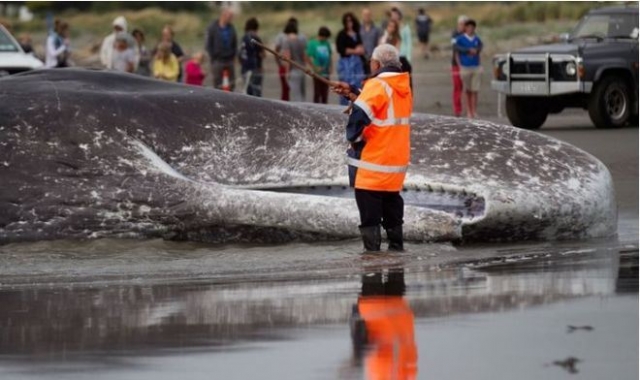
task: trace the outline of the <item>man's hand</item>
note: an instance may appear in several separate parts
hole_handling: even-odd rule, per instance
[[[351,92],[349,84],[344,82],[334,82],[332,86],[332,91],[337,94],[340,95],[348,97]]]

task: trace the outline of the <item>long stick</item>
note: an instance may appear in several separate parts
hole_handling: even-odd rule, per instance
[[[286,57],[270,48],[266,46],[254,39],[250,39],[251,43],[262,48],[277,57],[277,58],[286,62],[297,68],[313,78],[318,80],[326,84],[331,87],[336,87],[339,83],[334,81],[329,80],[324,77],[317,74],[307,67],[300,64]],[[357,96],[351,92],[348,96],[353,102]],[[348,111],[352,108],[350,107],[346,110]]]

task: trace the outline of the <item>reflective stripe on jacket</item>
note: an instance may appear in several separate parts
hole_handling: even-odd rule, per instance
[[[366,82],[362,91],[355,102],[355,106],[363,110],[371,121],[369,125],[365,127],[363,133],[355,142],[364,141],[365,144],[359,159],[352,157],[348,157],[348,165],[358,168],[355,180],[355,188],[359,189],[379,191],[398,191],[402,189],[410,157],[410,130],[409,119],[412,112],[412,97],[408,73],[401,73],[385,72]]]

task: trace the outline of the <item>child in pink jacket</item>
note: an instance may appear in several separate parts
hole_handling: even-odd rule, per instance
[[[185,70],[186,74],[185,83],[191,85],[202,86],[204,81],[205,75],[202,69],[202,64],[204,56],[202,52],[197,52],[199,53],[194,54],[192,58],[186,65]]]

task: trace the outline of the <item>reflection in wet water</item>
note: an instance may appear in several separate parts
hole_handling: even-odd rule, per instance
[[[414,314],[408,302],[404,298],[405,290],[404,269],[393,269],[388,271],[380,271],[362,275],[362,282],[361,291],[356,304],[353,308],[350,324],[355,366],[364,368],[366,379],[414,379],[417,374],[418,355],[414,331]]]
[[[426,271],[419,267],[409,267],[400,272],[381,258],[366,261],[362,276],[336,278],[329,280],[254,282],[222,285],[195,283],[144,285],[131,284],[102,286],[57,286],[53,288],[25,288],[0,290],[0,354],[44,354],[49,358],[61,357],[72,358],[74,352],[89,352],[95,350],[119,352],[125,350],[201,347],[227,347],[246,341],[284,339],[289,328],[331,324],[347,324],[353,312],[353,303],[357,299],[358,312],[363,321],[388,306],[409,315],[412,309],[417,318],[446,317],[459,314],[519,309],[581,297],[614,295],[616,291],[638,289],[637,252],[620,256],[610,251],[592,251],[585,253],[557,254],[531,259],[473,266],[461,265]],[[408,334],[408,328],[397,333]]]

